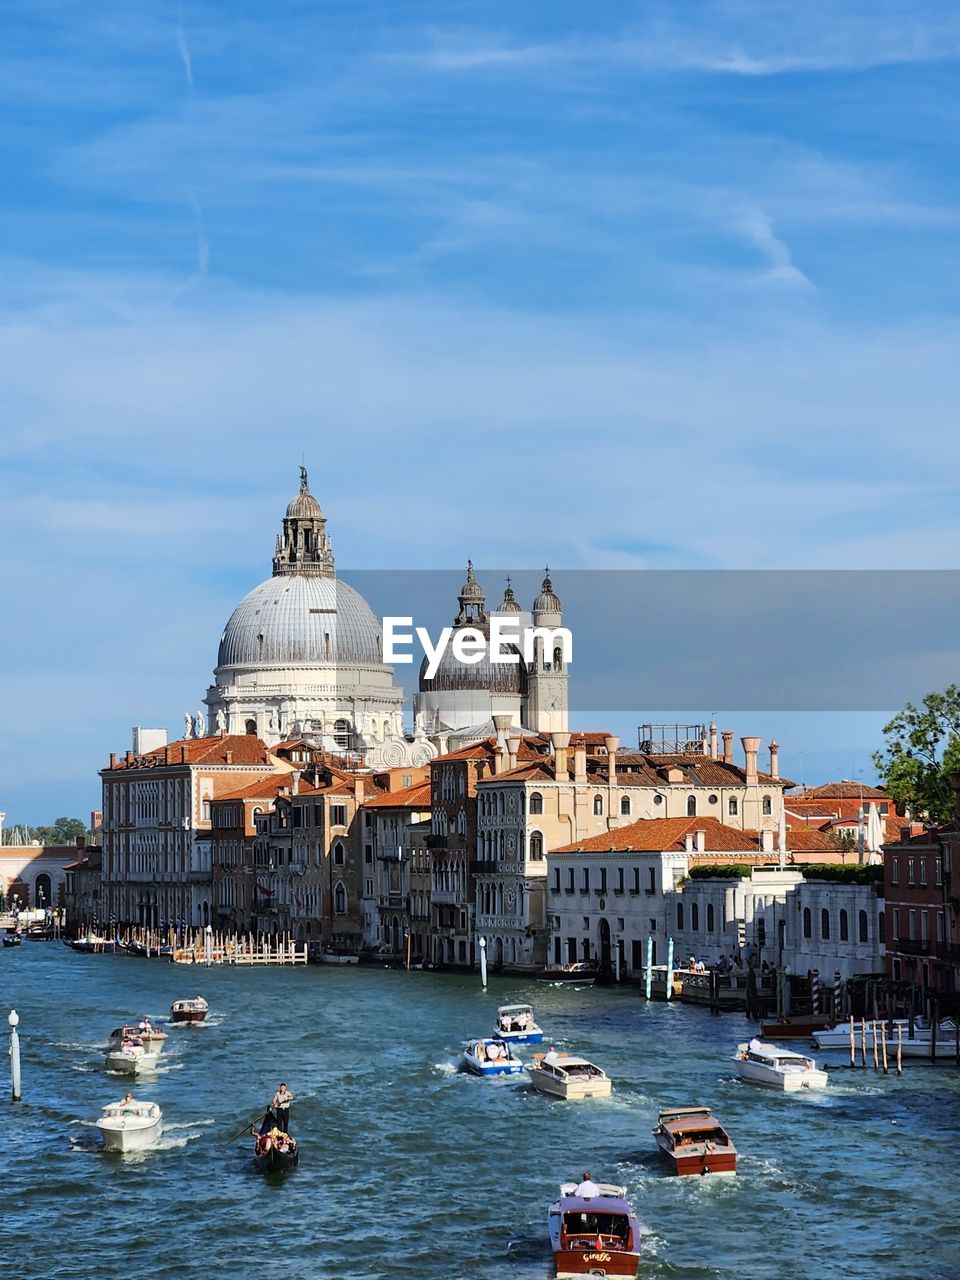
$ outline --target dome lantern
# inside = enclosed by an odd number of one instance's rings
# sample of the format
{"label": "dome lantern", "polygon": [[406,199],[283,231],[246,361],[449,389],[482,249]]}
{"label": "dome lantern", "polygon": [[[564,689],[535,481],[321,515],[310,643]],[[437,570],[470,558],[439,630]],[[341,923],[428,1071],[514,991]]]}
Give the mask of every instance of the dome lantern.
{"label": "dome lantern", "polygon": [[297,573],[334,577],[334,559],[331,546],[325,531],[326,521],[319,503],[309,492],[306,466],[300,465],[300,490],[288,505],[283,522],[283,533],[277,537],[273,568],[274,576]]}
{"label": "dome lantern", "polygon": [[534,614],[562,614],[562,603],[554,591],[552,581],[549,574],[548,566],[545,570],[545,576],[543,580],[540,593],[534,601],[533,610]]}

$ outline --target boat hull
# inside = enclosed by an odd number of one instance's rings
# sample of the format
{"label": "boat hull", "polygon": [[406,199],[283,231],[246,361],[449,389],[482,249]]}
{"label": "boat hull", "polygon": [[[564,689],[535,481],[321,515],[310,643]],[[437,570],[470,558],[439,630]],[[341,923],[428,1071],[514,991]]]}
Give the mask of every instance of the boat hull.
{"label": "boat hull", "polygon": [[105,1061],[106,1069],[111,1072],[120,1074],[137,1075],[152,1072],[156,1069],[158,1055],[154,1053],[146,1053],[136,1056],[125,1053],[121,1050],[106,1053]]}
{"label": "boat hull", "polygon": [[201,1023],[205,1021],[208,1010],[172,1010],[170,1017],[171,1023]]}
{"label": "boat hull", "polygon": [[761,1027],[762,1039],[771,1040],[797,1039],[804,1040],[816,1039],[817,1034],[831,1026],[830,1020],[822,1017],[797,1017],[778,1022],[768,1023],[763,1023]]}
{"label": "boat hull", "polygon": [[515,1032],[507,1032],[497,1029],[496,1034],[499,1038],[510,1044],[538,1044],[543,1042],[544,1036],[542,1030]]}
{"label": "boat hull", "polygon": [[532,1084],[539,1092],[566,1100],[580,1100],[589,1098],[610,1096],[612,1091],[612,1081],[607,1077],[593,1077],[588,1080],[558,1080],[553,1074],[532,1067],[529,1072]]}
{"label": "boat hull", "polygon": [[2,939],[3,946],[9,948],[21,946],[21,940],[19,936],[4,935]]}
{"label": "boat hull", "polygon": [[818,1090],[826,1087],[828,1079],[826,1072],[815,1068],[800,1071],[782,1072],[753,1063],[740,1061],[737,1065],[740,1076],[745,1082],[783,1092],[789,1093]]}
{"label": "boat hull", "polygon": [[658,1142],[663,1160],[674,1176],[727,1176],[736,1174],[736,1152],[719,1150],[708,1152],[700,1148],[688,1154],[677,1154]]}
{"label": "boat hull", "polygon": [[577,974],[560,971],[555,972],[543,971],[535,975],[536,981],[552,984],[566,984],[582,986],[591,986],[595,984],[597,976],[595,972]]}
{"label": "boat hull", "polygon": [[132,1125],[129,1121],[119,1123],[102,1120],[96,1121],[102,1135],[105,1150],[122,1153],[142,1150],[155,1145],[162,1135],[162,1121],[158,1119],[146,1125]]}
{"label": "boat hull", "polygon": [[259,1171],[265,1173],[285,1173],[297,1167],[299,1162],[299,1145],[293,1152],[283,1153],[274,1148],[263,1154],[254,1153],[254,1161]]}
{"label": "boat hull", "polygon": [[521,1074],[525,1070],[523,1063],[516,1061],[479,1062],[470,1055],[463,1053],[461,1060],[464,1070],[479,1077],[488,1078]]}
{"label": "boat hull", "polygon": [[354,965],[359,964],[359,956],[350,954],[334,954],[321,952],[319,958],[321,964],[344,965]]}
{"label": "boat hull", "polygon": [[555,1253],[556,1277],[560,1280],[567,1278],[583,1276],[636,1276],[641,1258],[638,1253],[604,1248],[599,1250],[561,1250]]}

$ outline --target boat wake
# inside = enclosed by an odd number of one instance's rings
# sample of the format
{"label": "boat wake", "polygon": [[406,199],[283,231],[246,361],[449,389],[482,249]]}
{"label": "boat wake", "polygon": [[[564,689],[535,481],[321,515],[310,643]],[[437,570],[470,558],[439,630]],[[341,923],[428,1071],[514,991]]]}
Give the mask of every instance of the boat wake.
{"label": "boat wake", "polygon": [[433,1069],[439,1075],[450,1077],[456,1076],[461,1073],[461,1064],[457,1061],[435,1063]]}

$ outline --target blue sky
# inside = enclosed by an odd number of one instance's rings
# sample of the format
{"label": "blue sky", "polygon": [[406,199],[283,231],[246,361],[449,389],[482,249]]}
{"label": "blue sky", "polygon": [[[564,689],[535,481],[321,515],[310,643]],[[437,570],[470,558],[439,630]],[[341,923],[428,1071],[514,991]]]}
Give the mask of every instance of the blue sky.
{"label": "blue sky", "polygon": [[[958,182],[960,9],[941,3],[661,3],[592,5],[287,3],[90,4],[9,0],[4,7],[0,330],[3,602],[0,803],[12,820],[41,821],[97,803],[96,767],[137,722],[177,725],[204,693],[222,624],[235,601],[267,573],[273,533],[303,457],[328,516],[340,568],[455,567],[464,561],[577,568],[953,568],[958,561]],[[783,767],[815,777],[866,768],[882,716],[782,718]],[[910,601],[883,600],[869,626]],[[625,708],[623,730],[645,716]]]}

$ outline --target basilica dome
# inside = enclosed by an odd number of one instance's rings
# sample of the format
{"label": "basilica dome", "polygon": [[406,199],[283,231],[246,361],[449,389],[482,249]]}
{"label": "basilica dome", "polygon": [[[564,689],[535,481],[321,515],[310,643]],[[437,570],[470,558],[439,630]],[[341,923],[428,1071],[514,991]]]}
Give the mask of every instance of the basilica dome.
{"label": "basilica dome", "polygon": [[[526,694],[526,676],[524,664],[521,659],[516,663],[501,662],[493,663],[486,654],[479,662],[468,664],[457,659],[453,652],[453,635],[440,660],[438,667],[432,679],[426,676],[427,658],[423,660],[420,671],[419,686],[421,692],[484,691],[494,694]],[[480,626],[478,630],[485,633],[486,627]]]}
{"label": "basilica dome", "polygon": [[382,665],[382,641],[379,620],[362,596],[347,583],[327,575],[289,573],[272,577],[251,591],[233,611],[220,640],[217,668],[236,666],[249,667],[267,664],[284,666],[327,663],[367,665]]}

